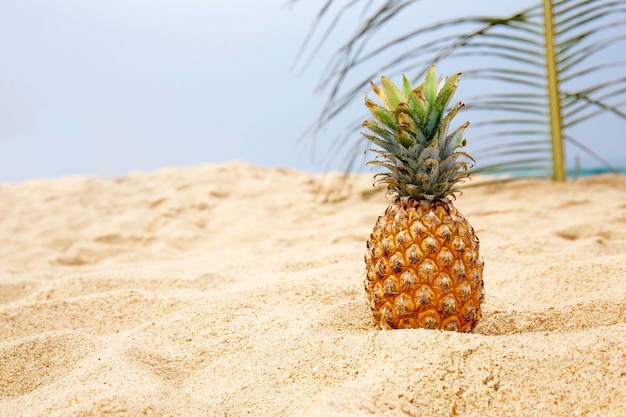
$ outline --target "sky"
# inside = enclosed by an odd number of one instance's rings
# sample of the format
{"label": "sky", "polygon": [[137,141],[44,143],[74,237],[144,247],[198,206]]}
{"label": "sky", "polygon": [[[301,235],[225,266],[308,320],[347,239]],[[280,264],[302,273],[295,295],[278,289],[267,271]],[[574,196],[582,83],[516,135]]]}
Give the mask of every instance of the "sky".
{"label": "sky", "polygon": [[[340,162],[329,165],[326,152],[338,132],[324,130],[314,143],[304,133],[316,119],[324,104],[327,92],[315,92],[316,87],[328,61],[329,53],[321,54],[302,72],[302,61],[294,69],[294,61],[321,3],[314,0],[302,0],[288,8],[288,0],[57,0],[1,0],[0,5],[0,124],[0,182],[16,183],[37,178],[53,178],[70,175],[89,175],[110,178],[136,171],[152,171],[160,168],[224,162],[236,159],[264,166],[278,166],[318,172],[328,169],[342,169]],[[626,145],[611,157],[626,160]]]}
{"label": "sky", "polygon": [[291,67],[317,9],[316,1],[289,9],[283,0],[180,0],[176,1],[124,0],[9,0],[0,2],[0,51],[3,63],[0,67],[0,182],[18,182],[34,178],[48,178],[80,174],[114,177],[130,172],[239,159],[265,166],[284,166],[313,171],[321,168],[301,138],[323,104],[323,96],[313,92],[319,74],[308,72],[301,76]]}

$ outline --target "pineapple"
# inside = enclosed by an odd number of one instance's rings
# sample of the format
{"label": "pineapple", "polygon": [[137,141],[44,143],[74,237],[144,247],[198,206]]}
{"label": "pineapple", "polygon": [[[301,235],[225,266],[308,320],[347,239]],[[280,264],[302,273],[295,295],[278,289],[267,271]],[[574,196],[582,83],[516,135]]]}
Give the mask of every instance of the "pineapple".
{"label": "pineapple", "polygon": [[386,184],[392,199],[384,215],[379,217],[367,243],[365,259],[367,275],[364,284],[375,321],[382,329],[397,328],[425,328],[469,332],[473,329],[480,317],[480,307],[484,294],[482,274],[484,264],[479,255],[479,242],[472,227],[450,201],[459,190],[455,187],[469,176],[468,170],[474,161],[472,157],[457,149],[465,145],[463,133],[469,122],[465,123],[448,135],[448,128],[451,121],[464,104],[459,103],[443,115],[455,91],[461,73],[436,80],[434,65],[427,73],[422,84],[415,89],[404,75],[401,89],[385,77],[381,77],[381,87],[371,82],[372,89],[381,100],[382,107],[366,97],[365,103],[373,117],[362,124],[369,132],[362,135],[380,148],[370,149],[379,155],[367,164],[383,167],[386,171],[376,174],[377,181]]}

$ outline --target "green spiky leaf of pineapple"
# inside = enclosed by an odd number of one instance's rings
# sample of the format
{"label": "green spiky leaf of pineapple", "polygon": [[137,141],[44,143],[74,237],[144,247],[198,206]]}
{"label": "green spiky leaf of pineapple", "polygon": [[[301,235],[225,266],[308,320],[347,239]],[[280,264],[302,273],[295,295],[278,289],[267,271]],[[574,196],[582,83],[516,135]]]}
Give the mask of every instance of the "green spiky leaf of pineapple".
{"label": "green spiky leaf of pineapple", "polygon": [[444,199],[459,191],[456,186],[469,176],[468,169],[473,166],[474,160],[468,153],[457,150],[465,145],[463,134],[470,122],[466,122],[448,134],[449,127],[453,118],[464,105],[460,102],[446,112],[457,87],[460,73],[447,77],[435,77],[435,66],[431,66],[426,75],[423,83],[414,88],[405,75],[400,88],[385,77],[381,77],[381,87],[371,82],[372,89],[381,101],[380,105],[366,98],[366,104],[373,118],[365,121],[363,125],[370,132],[362,134],[379,148],[370,149],[379,156],[367,163],[387,170],[376,175],[377,182],[387,184],[389,192],[402,197],[411,197],[419,199]]}

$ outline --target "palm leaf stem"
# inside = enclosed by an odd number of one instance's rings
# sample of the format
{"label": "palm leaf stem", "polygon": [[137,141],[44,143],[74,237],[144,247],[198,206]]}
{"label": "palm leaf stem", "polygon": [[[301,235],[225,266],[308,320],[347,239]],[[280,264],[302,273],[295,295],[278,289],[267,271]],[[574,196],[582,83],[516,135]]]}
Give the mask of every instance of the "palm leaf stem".
{"label": "palm leaf stem", "polygon": [[554,33],[552,4],[552,0],[544,0],[544,21],[545,33],[546,55],[546,65],[550,119],[550,123],[552,150],[552,172],[553,180],[559,182],[565,181],[566,177],[562,132],[562,123],[561,119],[557,72],[554,39]]}

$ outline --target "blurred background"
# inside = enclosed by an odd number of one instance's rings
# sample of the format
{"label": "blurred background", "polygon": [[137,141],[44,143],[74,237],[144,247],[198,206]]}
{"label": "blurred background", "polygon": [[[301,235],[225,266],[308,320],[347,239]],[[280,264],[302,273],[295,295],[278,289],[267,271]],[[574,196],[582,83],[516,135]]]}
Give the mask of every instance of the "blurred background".
{"label": "blurred background", "polygon": [[[344,170],[346,163],[345,155],[353,152],[349,144],[340,152],[333,147],[345,126],[365,115],[361,99],[313,136],[306,133],[315,123],[327,99],[328,89],[316,90],[337,47],[353,34],[363,14],[358,9],[345,16],[315,54],[315,46],[324,36],[324,30],[314,30],[311,42],[299,53],[323,3],[312,0],[292,2],[285,0],[170,0],[1,0],[0,13],[0,182],[19,182],[31,179],[83,174],[110,178],[137,171],[240,159],[257,165],[289,167],[307,171]],[[594,148],[614,165],[626,166],[626,145],[623,120],[608,119],[583,129],[581,135],[592,137]],[[450,14],[495,13],[512,8],[500,1],[470,2],[454,0],[420,10],[420,23]],[[415,24],[415,15],[408,14],[397,20],[399,26]],[[458,100],[478,92],[470,86],[459,91]],[[578,162],[593,168],[597,161],[583,157]],[[443,66],[438,72],[454,72],[460,69]],[[568,153],[568,164],[572,164],[577,153]],[[523,0],[516,7],[537,2]],[[465,134],[471,138],[471,127]]]}

